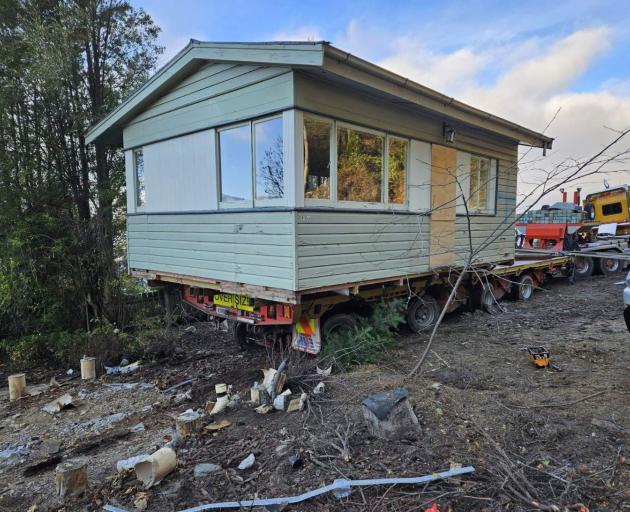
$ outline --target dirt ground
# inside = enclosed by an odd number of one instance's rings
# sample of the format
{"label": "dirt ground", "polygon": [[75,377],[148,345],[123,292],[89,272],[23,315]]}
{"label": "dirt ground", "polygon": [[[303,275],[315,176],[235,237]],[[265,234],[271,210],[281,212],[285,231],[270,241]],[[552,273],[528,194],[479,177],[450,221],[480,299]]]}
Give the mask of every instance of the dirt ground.
{"label": "dirt ground", "polygon": [[[627,459],[630,406],[630,336],[623,321],[620,278],[594,277],[570,287],[564,280],[555,280],[528,303],[504,301],[505,313],[493,315],[480,312],[451,315],[442,327],[420,376],[406,378],[429,336],[400,333],[400,349],[382,355],[381,362],[325,378],[325,397],[311,398],[303,412],[258,414],[248,402],[250,385],[262,377],[261,368],[278,363],[282,356],[260,349],[244,353],[229,342],[226,334],[199,323],[195,333],[173,328],[178,347],[173,356],[145,364],[131,375],[107,375],[87,384],[76,379],[57,389],[42,388],[41,394],[9,403],[6,387],[0,397],[0,511],[99,510],[107,502],[129,510],[175,511],[211,502],[296,495],[330,483],[337,478],[352,479],[423,475],[450,468],[452,464],[473,465],[477,471],[461,478],[422,486],[394,486],[354,489],[350,496],[339,499],[328,494],[286,509],[298,511],[422,511],[437,502],[441,511],[580,510],[580,503],[592,511],[630,510],[630,466]],[[152,452],[174,437],[175,416],[189,408],[203,408],[217,383],[229,383],[242,399],[241,404],[216,418],[230,420],[231,427],[189,438],[177,447],[178,467],[159,484],[145,492],[132,472],[117,474],[116,461],[130,456]],[[404,385],[422,428],[417,439],[383,441],[369,437],[361,412],[361,401],[370,394]],[[65,503],[55,496],[53,476],[54,465],[65,458],[87,461],[90,491]],[[310,392],[319,379],[313,373],[314,360],[295,354],[288,363],[292,393]],[[534,368],[521,348],[527,345],[546,345],[562,372]],[[76,406],[53,416],[41,410],[43,405],[64,393],[72,394]],[[216,463],[222,469],[197,479],[193,467],[200,463]],[[240,472],[237,464],[251,452],[257,458],[253,468]],[[177,405],[172,395],[191,390],[192,399]],[[193,377],[196,382],[165,394],[162,390]],[[302,463],[293,468],[287,460],[296,454]],[[35,376],[45,384],[50,374]]]}

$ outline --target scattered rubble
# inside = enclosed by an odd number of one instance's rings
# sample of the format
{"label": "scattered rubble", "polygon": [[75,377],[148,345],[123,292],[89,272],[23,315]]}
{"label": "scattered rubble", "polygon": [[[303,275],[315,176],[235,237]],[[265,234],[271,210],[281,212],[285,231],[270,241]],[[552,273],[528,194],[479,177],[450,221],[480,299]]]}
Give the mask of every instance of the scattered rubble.
{"label": "scattered rubble", "polygon": [[46,405],[41,409],[44,411],[54,415],[55,414],[60,412],[64,409],[73,406],[73,397],[69,394],[64,394]]}
{"label": "scattered rubble", "polygon": [[398,388],[391,391],[378,393],[367,398],[362,403],[362,410],[370,434],[375,437],[391,440],[410,437],[415,438],[420,434],[419,422],[408,400],[409,391],[405,388]]}
{"label": "scattered rubble", "polygon": [[220,465],[209,463],[202,463],[195,465],[193,472],[194,478],[203,478],[211,474],[219,471],[222,469]]}
{"label": "scattered rubble", "polygon": [[247,457],[240,462],[238,466],[238,469],[242,471],[250,468],[254,465],[255,461],[255,455],[251,452]]}
{"label": "scattered rubble", "polygon": [[139,360],[135,362],[130,364],[113,367],[104,367],[107,374],[113,375],[117,375],[119,374],[123,375],[128,374],[134,372],[141,367]]}

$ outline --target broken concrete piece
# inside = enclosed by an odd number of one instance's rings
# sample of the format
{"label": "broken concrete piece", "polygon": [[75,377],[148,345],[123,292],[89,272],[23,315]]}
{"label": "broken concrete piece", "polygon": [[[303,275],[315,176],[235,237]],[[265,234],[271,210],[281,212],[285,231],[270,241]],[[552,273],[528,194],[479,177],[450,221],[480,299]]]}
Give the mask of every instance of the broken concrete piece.
{"label": "broken concrete piece", "polygon": [[26,395],[26,381],[24,373],[21,373],[8,376],[9,396],[9,401],[14,401],[19,399]]}
{"label": "broken concrete piece", "polygon": [[116,464],[116,468],[118,472],[134,469],[135,465],[140,462],[145,461],[150,456],[147,454],[142,454],[140,455],[133,456],[126,459],[119,460]]}
{"label": "broken concrete piece", "polygon": [[372,436],[384,439],[417,438],[420,432],[419,422],[408,400],[408,390],[404,388],[399,388],[394,390],[375,394],[365,399],[362,403],[362,410],[369,432]]}
{"label": "broken concrete piece", "polygon": [[220,421],[211,423],[210,424],[205,426],[204,428],[206,431],[215,432],[219,431],[230,426],[231,426],[231,422],[225,419]]}
{"label": "broken concrete piece", "polygon": [[42,408],[42,410],[51,414],[55,414],[59,412],[65,408],[72,406],[73,399],[70,394],[65,394],[49,403]]}
{"label": "broken concrete piece", "polygon": [[57,496],[64,497],[74,496],[80,494],[86,490],[88,484],[87,473],[87,467],[84,461],[67,461],[57,465],[54,472],[54,477]]}
{"label": "broken concrete piece", "polygon": [[96,359],[93,357],[88,357],[84,356],[80,361],[81,377],[82,380],[92,380],[96,378]]}
{"label": "broken concrete piece", "polygon": [[290,401],[286,410],[287,412],[291,412],[302,411],[305,406],[307,398],[307,394],[303,392],[299,398],[293,399]]}
{"label": "broken concrete piece", "polygon": [[195,465],[194,470],[193,469],[194,478],[203,478],[211,474],[219,471],[222,469],[220,465],[209,463],[202,463]]}
{"label": "broken concrete piece", "polygon": [[146,495],[147,494],[141,493],[143,494],[138,495],[134,501],[134,505],[135,509],[139,511],[143,511],[147,509],[148,505],[148,499]]}
{"label": "broken concrete piece", "polygon": [[330,376],[332,371],[332,365],[325,369],[318,368],[320,367],[318,366],[316,367],[316,371],[317,375],[324,376]]}
{"label": "broken concrete piece", "polygon": [[264,379],[263,378],[262,386],[265,390],[270,396],[275,396],[276,394],[281,392],[284,387],[286,380],[286,373],[282,372],[279,376],[277,370],[273,368],[263,369]]}
{"label": "broken concrete piece", "polygon": [[137,370],[141,366],[139,361],[123,366],[109,367],[105,366],[106,374],[126,374],[131,373]]}
{"label": "broken concrete piece", "polygon": [[312,393],[316,396],[321,396],[324,394],[325,390],[325,383],[323,382],[319,382],[313,389]]}
{"label": "broken concrete piece", "polygon": [[173,401],[177,404],[187,401],[191,401],[192,399],[192,390],[188,390],[188,391],[181,393],[179,393],[175,395]]}
{"label": "broken concrete piece", "polygon": [[274,410],[273,406],[267,404],[263,404],[256,408],[255,411],[260,414],[267,414],[272,411]]}
{"label": "broken concrete piece", "polygon": [[134,467],[137,477],[143,484],[146,489],[151,487],[160,483],[164,477],[174,470],[177,464],[177,460],[175,451],[167,446],[158,450],[144,460],[136,463]]}
{"label": "broken concrete piece", "polygon": [[204,416],[202,413],[189,409],[176,418],[176,432],[182,437],[186,437],[195,434],[201,430]]}
{"label": "broken concrete piece", "polygon": [[245,470],[250,468],[254,465],[255,461],[255,457],[253,453],[250,453],[246,458],[241,461],[238,467],[239,470]]}
{"label": "broken concrete piece", "polygon": [[285,411],[287,407],[289,402],[289,398],[291,394],[291,390],[287,389],[282,393],[276,396],[273,402],[273,407],[277,410]]}

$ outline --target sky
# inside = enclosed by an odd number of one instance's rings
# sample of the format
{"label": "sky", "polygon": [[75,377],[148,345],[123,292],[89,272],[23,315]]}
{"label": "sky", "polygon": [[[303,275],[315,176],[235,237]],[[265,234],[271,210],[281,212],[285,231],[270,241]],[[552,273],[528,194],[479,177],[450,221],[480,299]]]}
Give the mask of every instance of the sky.
{"label": "sky", "polygon": [[[132,0],[133,5],[145,9],[162,29],[160,41],[165,48],[162,64],[184,47],[191,38],[214,41],[325,40],[340,48],[457,99],[555,138],[554,147],[543,160],[540,150],[520,150],[519,194],[523,197],[551,170],[564,169],[595,154],[618,135],[618,131],[630,128],[630,0],[525,1],[406,1],[338,0],[299,1],[191,0]],[[630,161],[619,160],[608,164],[606,175],[592,175],[566,187],[571,190],[580,184],[585,192],[602,189],[604,177],[612,185],[630,183]],[[607,153],[630,150],[630,135]],[[560,200],[558,192],[544,202]]]}

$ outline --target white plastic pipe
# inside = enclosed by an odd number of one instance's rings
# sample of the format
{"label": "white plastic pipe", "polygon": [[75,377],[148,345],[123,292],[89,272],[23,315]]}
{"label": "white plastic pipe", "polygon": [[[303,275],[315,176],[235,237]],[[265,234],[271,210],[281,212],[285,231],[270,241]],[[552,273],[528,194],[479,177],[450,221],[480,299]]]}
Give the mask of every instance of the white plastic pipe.
{"label": "white plastic pipe", "polygon": [[[281,505],[295,504],[332,491],[339,498],[348,496],[352,487],[359,487],[400,484],[404,485],[430,483],[434,481],[457,476],[474,472],[475,468],[471,466],[465,467],[418,477],[388,478],[377,479],[355,480],[336,479],[332,484],[295,496],[267,499],[245,500],[201,505],[183,510],[178,512],[200,512],[208,510],[231,509],[247,509],[253,507]],[[124,509],[119,508],[112,505],[107,505],[103,508],[109,512],[129,512]]]}

